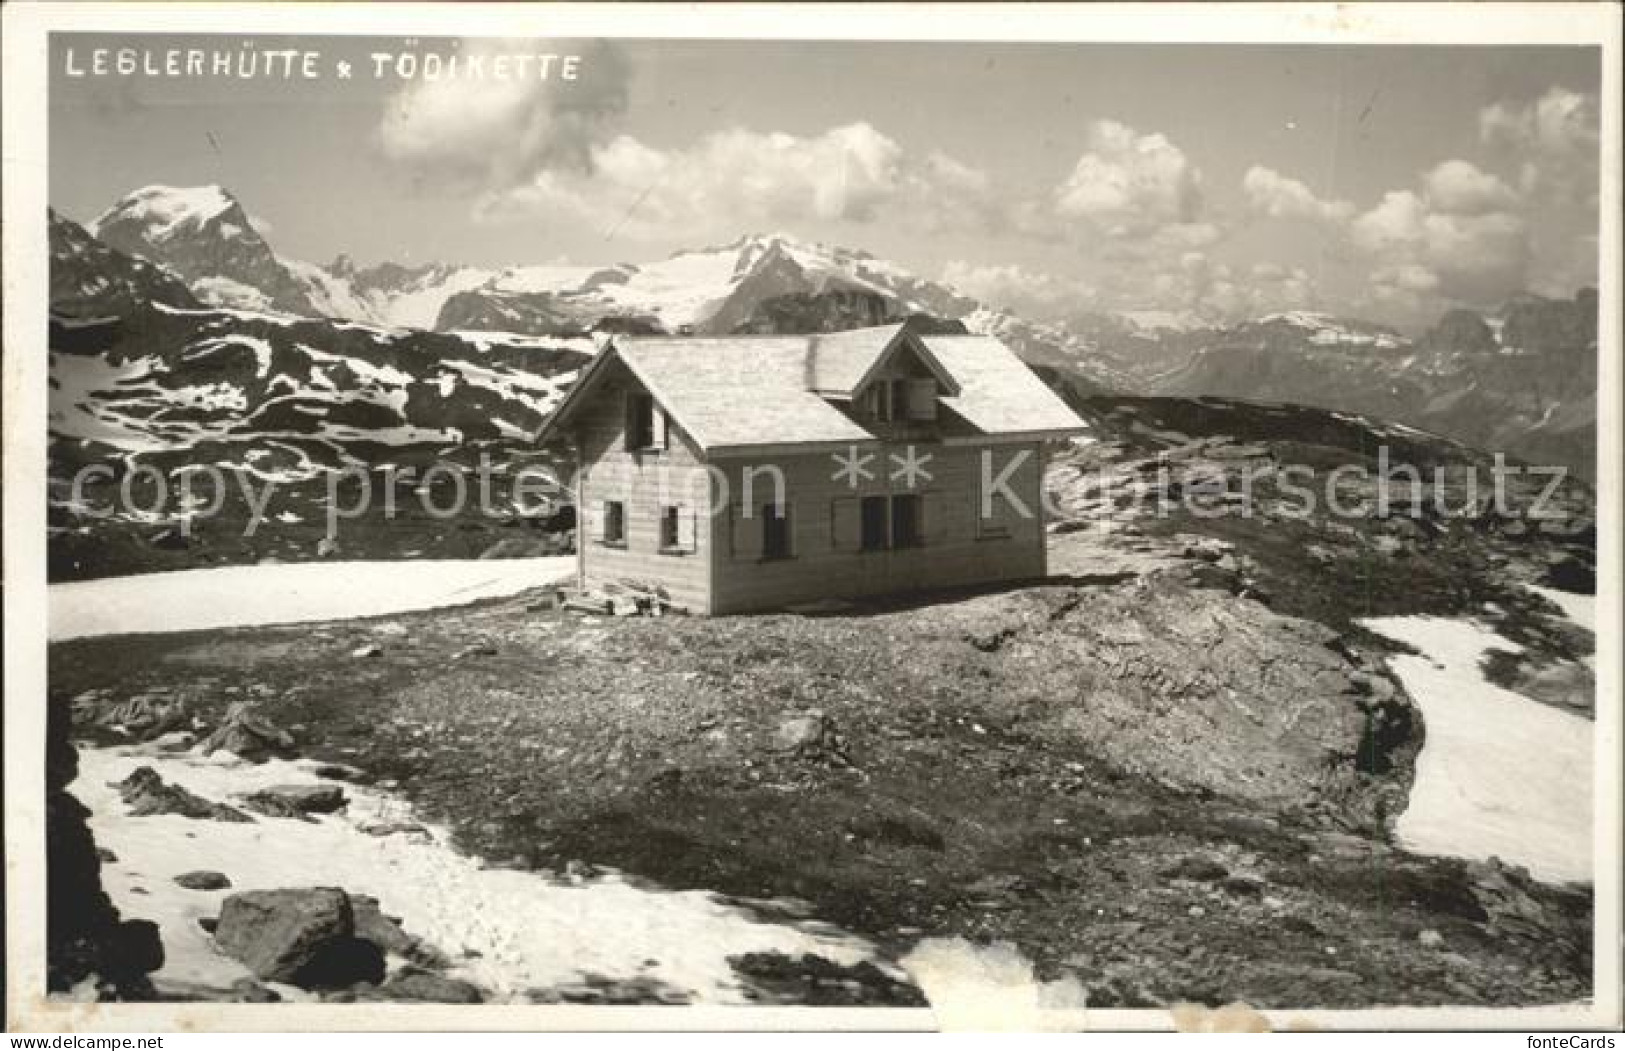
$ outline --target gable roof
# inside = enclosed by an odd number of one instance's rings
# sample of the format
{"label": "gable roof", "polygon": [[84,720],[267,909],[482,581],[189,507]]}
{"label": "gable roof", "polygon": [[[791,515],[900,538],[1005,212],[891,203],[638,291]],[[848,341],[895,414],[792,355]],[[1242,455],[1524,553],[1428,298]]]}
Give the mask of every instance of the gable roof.
{"label": "gable roof", "polygon": [[954,411],[979,432],[986,435],[1047,434],[1051,432],[1081,433],[1089,429],[1082,419],[1003,343],[988,335],[929,335],[920,337],[935,357],[959,382],[959,393],[942,397],[941,403]]}
{"label": "gable roof", "polygon": [[922,362],[948,391],[956,392],[958,384],[916,335],[907,331],[906,323],[808,336],[807,387],[827,397],[852,398],[897,353],[907,346],[915,347]]}
{"label": "gable roof", "polygon": [[[586,369],[537,435],[537,442],[549,440],[590,396],[613,361],[621,361],[689,437],[708,454],[814,444],[860,444],[882,440],[832,402],[856,391],[900,342],[905,326],[893,325],[841,333],[791,336],[751,335],[716,337],[615,337]],[[946,441],[1001,437],[1058,437],[1086,432],[1087,426],[1017,356],[995,338],[983,336],[910,336],[923,361],[944,381],[941,403],[957,417],[954,427],[944,427]]]}

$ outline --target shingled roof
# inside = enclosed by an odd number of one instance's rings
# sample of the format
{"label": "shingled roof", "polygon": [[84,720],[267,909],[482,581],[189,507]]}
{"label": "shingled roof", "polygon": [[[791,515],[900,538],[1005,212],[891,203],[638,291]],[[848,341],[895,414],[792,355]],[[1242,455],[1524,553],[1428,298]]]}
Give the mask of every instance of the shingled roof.
{"label": "shingled roof", "polygon": [[[700,448],[712,454],[811,444],[858,444],[882,440],[837,406],[859,389],[906,330],[900,324],[832,334],[783,336],[751,335],[716,337],[617,337],[601,351],[538,434],[539,442],[551,438],[590,392],[611,361],[620,360]],[[1045,438],[1085,433],[1087,426],[1009,349],[992,337],[907,334],[920,358],[942,380],[945,440]]]}

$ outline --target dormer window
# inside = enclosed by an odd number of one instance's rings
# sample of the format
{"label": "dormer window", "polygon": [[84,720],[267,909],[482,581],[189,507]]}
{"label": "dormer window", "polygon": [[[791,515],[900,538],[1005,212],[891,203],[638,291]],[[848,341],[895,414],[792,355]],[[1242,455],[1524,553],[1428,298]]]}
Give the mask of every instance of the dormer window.
{"label": "dormer window", "polygon": [[937,381],[932,378],[899,378],[876,380],[865,392],[861,402],[865,414],[879,422],[927,421],[935,419],[938,393]]}

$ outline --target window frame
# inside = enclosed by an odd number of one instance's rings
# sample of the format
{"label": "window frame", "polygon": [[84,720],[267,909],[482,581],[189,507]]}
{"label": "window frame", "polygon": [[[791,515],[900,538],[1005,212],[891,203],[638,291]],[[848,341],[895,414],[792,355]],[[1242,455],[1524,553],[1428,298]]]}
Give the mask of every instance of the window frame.
{"label": "window frame", "polygon": [[653,396],[646,391],[629,391],[626,396],[624,446],[626,452],[637,454],[658,454],[670,448],[670,422],[669,417],[664,420],[664,426],[657,426],[657,416],[663,415],[664,411]]}
{"label": "window frame", "polygon": [[[601,513],[603,517],[598,542],[603,546],[623,549],[627,547],[627,533],[626,500],[602,500]],[[616,526],[615,536],[611,536],[611,524]]]}
{"label": "window frame", "polygon": [[[765,562],[787,561],[795,557],[792,510],[787,502],[782,504],[769,502],[761,505],[762,515],[760,561]],[[773,537],[778,537],[779,544],[773,544]]]}
{"label": "window frame", "polygon": [[678,554],[683,552],[681,541],[681,505],[670,504],[661,506],[658,524],[658,548],[661,554]]}
{"label": "window frame", "polygon": [[[887,537],[891,550],[904,550],[925,547],[924,515],[925,503],[923,493],[897,493],[890,496]],[[905,524],[911,527],[910,536],[899,536],[899,526]],[[905,504],[913,509],[908,515],[899,515],[898,508]]]}
{"label": "window frame", "polygon": [[[861,496],[859,504],[859,526],[858,549],[859,553],[868,553],[888,550],[890,546],[890,496],[883,494]],[[877,542],[873,542],[870,533],[871,520],[869,514],[870,507],[879,507]]]}

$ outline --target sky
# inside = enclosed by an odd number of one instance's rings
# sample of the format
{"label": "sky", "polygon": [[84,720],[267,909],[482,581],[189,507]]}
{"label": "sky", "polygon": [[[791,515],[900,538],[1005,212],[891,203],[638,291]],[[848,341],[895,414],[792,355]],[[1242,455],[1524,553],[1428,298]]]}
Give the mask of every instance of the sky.
{"label": "sky", "polygon": [[[1417,329],[1455,305],[1491,308],[1523,290],[1562,296],[1596,281],[1599,52],[1589,48],[444,39],[57,34],[52,38],[50,200],[60,212],[86,222],[139,186],[220,184],[233,192],[280,255],[323,263],[344,252],[359,262],[517,264],[639,262],[765,230],[867,250],[986,300],[1045,320],[1091,310],[1167,311],[1228,320],[1283,309],[1319,309]],[[94,73],[96,48],[143,48],[161,70],[168,50],[312,51],[316,77],[169,75]],[[497,56],[579,55],[571,80],[533,60],[527,77],[423,76],[430,53],[494,69]]]}

